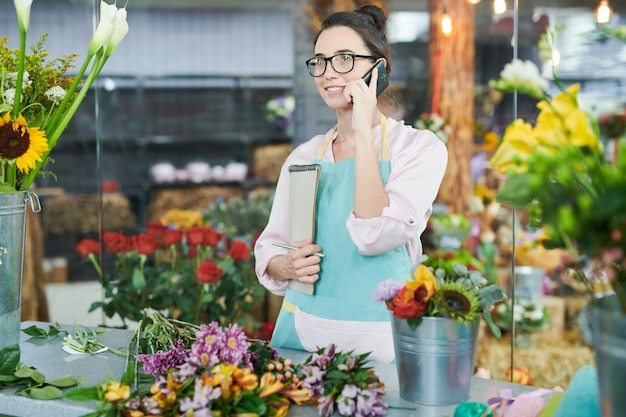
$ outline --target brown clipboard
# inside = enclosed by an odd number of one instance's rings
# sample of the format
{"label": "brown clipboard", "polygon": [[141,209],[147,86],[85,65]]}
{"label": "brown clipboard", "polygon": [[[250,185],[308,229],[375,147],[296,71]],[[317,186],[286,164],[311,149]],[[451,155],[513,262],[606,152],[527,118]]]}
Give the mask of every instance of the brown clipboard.
{"label": "brown clipboard", "polygon": [[[309,164],[305,165],[290,165],[288,169],[290,181],[289,184],[289,218],[290,242],[313,238],[315,234],[316,199],[321,169],[321,164]],[[291,279],[288,287],[306,294],[313,295],[315,290],[314,284],[302,283]]]}

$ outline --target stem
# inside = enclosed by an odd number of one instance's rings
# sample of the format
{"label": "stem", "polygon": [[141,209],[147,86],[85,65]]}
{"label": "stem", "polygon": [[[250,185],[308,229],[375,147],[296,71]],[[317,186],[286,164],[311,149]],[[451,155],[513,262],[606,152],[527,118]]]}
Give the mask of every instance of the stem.
{"label": "stem", "polygon": [[[96,59],[85,84],[67,111],[63,116],[60,122],[50,130],[47,131],[48,142],[49,150],[42,155],[42,161],[37,162],[35,168],[28,172],[24,179],[21,189],[25,190],[29,189],[41,168],[47,160],[49,155],[56,143],[74,115],[91,86],[97,77],[107,58],[103,58],[103,52],[101,51],[96,55]],[[56,112],[60,111],[61,107],[59,107]]]}
{"label": "stem", "polygon": [[25,60],[26,38],[27,32],[20,30],[20,53],[19,57],[16,84],[16,89],[15,93],[13,109],[12,114],[12,121],[16,121],[20,113],[20,108],[22,88],[24,68],[25,64]]}

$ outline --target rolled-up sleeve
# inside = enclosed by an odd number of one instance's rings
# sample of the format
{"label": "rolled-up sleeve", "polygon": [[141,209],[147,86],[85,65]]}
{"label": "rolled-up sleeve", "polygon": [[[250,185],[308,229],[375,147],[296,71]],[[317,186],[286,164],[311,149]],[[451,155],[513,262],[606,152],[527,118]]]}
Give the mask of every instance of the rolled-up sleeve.
{"label": "rolled-up sleeve", "polygon": [[448,157],[446,147],[432,132],[416,130],[408,126],[403,126],[390,135],[389,156],[391,163],[391,172],[385,187],[389,197],[389,206],[385,208],[379,217],[366,219],[357,218],[352,211],[345,224],[352,240],[360,253],[367,256],[380,254],[396,248],[402,245],[406,245],[413,264],[422,252],[420,237],[425,228],[446,169]]}

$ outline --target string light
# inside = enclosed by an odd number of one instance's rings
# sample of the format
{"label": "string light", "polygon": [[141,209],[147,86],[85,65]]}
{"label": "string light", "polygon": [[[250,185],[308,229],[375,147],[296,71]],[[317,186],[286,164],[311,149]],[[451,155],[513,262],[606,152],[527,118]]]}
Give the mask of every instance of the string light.
{"label": "string light", "polygon": [[443,13],[441,24],[442,31],[445,36],[449,36],[451,34],[452,30],[452,22],[450,17],[447,12],[447,10],[444,6]]}
{"label": "string light", "polygon": [[595,11],[596,18],[597,24],[604,24],[608,23],[613,14],[613,11],[608,2],[608,0],[600,0],[597,7]]}
{"label": "string light", "polygon": [[493,9],[495,14],[503,14],[507,9],[507,5],[505,0],[494,0],[493,5]]}

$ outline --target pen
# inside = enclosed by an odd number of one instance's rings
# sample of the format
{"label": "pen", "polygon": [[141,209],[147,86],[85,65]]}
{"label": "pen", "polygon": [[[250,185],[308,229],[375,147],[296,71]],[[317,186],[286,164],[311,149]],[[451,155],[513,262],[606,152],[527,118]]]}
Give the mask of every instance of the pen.
{"label": "pen", "polygon": [[[279,242],[273,242],[273,245],[276,246],[284,248],[289,250],[293,250],[300,249],[300,248],[294,246]],[[316,255],[320,257],[324,257],[324,254],[319,252],[314,253],[314,255]]]}

